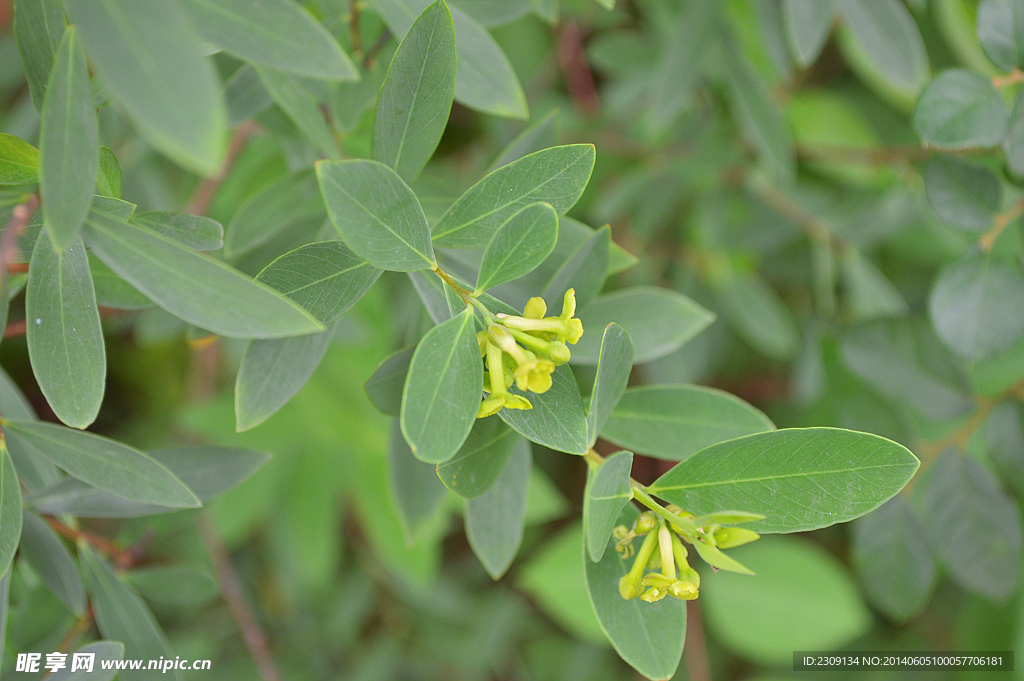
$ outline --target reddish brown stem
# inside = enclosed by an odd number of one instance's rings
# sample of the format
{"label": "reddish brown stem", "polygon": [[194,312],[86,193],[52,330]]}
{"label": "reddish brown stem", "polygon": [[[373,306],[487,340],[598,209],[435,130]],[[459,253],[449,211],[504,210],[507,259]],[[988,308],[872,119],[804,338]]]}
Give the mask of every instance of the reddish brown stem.
{"label": "reddish brown stem", "polygon": [[239,125],[233,133],[223,162],[215,175],[200,182],[195,189],[186,206],[186,212],[196,215],[205,215],[218,189],[227,176],[245,145],[251,136],[255,134],[260,127],[253,121],[246,121]]}
{"label": "reddish brown stem", "polygon": [[54,517],[46,516],[45,520],[53,530],[62,536],[74,541],[84,541],[97,550],[105,554],[114,561],[115,565],[121,570],[130,568],[135,562],[130,552],[123,549],[109,539],[67,526],[62,523]]}
{"label": "reddish brown stem", "polygon": [[225,545],[212,522],[205,513],[197,513],[196,518],[197,528],[208,553],[213,563],[217,579],[223,596],[250,652],[261,678],[265,681],[281,681],[282,677],[270,654],[265,635],[256,620],[244,595],[240,580],[232,564]]}
{"label": "reddish brown stem", "polygon": [[24,231],[39,205],[39,196],[36,192],[22,203],[15,207],[0,237],[0,261],[4,266],[17,262],[20,258],[17,243],[18,238]]}
{"label": "reddish brown stem", "polygon": [[582,31],[576,22],[569,22],[562,28],[558,41],[558,57],[570,95],[576,107],[582,114],[591,115],[597,112],[600,104],[593,75],[586,58]]}

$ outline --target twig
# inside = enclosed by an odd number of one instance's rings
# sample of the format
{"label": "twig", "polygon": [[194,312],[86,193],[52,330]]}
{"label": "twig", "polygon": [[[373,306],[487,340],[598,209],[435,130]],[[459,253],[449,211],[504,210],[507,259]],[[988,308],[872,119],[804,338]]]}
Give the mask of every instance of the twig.
{"label": "twig", "polygon": [[17,243],[18,238],[24,231],[39,205],[39,193],[34,193],[22,203],[15,207],[2,235],[0,235],[0,261],[4,266],[16,262],[19,258]]}
{"label": "twig", "polygon": [[600,104],[593,75],[586,59],[584,48],[582,31],[576,22],[569,22],[561,30],[557,45],[559,63],[562,69],[571,98],[582,114],[589,115],[596,113]]}
{"label": "twig", "polygon": [[65,653],[69,652],[77,638],[85,632],[90,627],[94,620],[94,614],[91,604],[87,604],[85,613],[78,619],[61,641],[57,647],[57,651]]}
{"label": "twig", "polygon": [[1015,219],[1024,214],[1024,198],[1016,203],[1007,211],[996,216],[994,220],[993,227],[986,231],[979,239],[979,247],[986,252],[991,252],[996,241],[1008,225]]}
{"label": "twig", "polygon": [[130,552],[123,549],[109,539],[67,526],[55,518],[50,516],[43,517],[50,527],[60,535],[74,541],[85,541],[94,548],[110,557],[119,569],[129,569],[136,561]]}
{"label": "twig", "polygon": [[354,58],[358,60],[362,54],[362,43],[360,25],[360,17],[359,0],[350,0],[350,31],[352,46],[352,54]]}
{"label": "twig", "polygon": [[245,121],[237,127],[232,135],[223,162],[215,175],[200,182],[197,186],[186,205],[186,212],[196,215],[205,215],[220,185],[226,178],[238,156],[251,136],[256,133],[259,128],[258,124],[253,121]]}
{"label": "twig", "polygon": [[250,608],[243,593],[240,580],[230,560],[226,547],[213,524],[206,514],[201,512],[195,515],[197,528],[208,553],[213,563],[219,585],[224,598],[251,654],[261,678],[265,681],[281,681],[282,677],[270,654],[265,636]]}
{"label": "twig", "polygon": [[366,53],[362,62],[362,66],[364,70],[372,69],[375,65],[375,61],[379,53],[387,43],[391,35],[390,31],[385,28],[374,43]]}
{"label": "twig", "polygon": [[960,157],[977,155],[991,152],[991,149],[983,147],[972,147],[956,149],[935,146],[905,145],[862,148],[836,145],[815,144],[811,145],[805,144],[797,147],[798,157],[819,161],[828,161],[883,166],[898,164],[911,164],[926,160],[938,152]]}
{"label": "twig", "polygon": [[992,83],[994,87],[999,88],[1017,84],[1024,83],[1024,72],[1016,68],[1007,74],[1002,76],[997,75],[992,77]]}

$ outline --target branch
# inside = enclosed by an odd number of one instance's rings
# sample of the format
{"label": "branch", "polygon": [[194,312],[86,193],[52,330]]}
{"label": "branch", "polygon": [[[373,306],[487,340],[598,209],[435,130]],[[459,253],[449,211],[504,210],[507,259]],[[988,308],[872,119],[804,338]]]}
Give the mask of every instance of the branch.
{"label": "branch", "polygon": [[130,568],[136,561],[130,550],[123,549],[109,539],[84,531],[67,526],[52,516],[44,516],[45,522],[56,532],[62,536],[73,541],[84,541],[97,550],[103,553],[113,560],[117,567],[122,570]]}
{"label": "branch", "polygon": [[15,207],[0,238],[0,262],[5,266],[17,262],[20,257],[17,244],[17,240],[24,231],[40,203],[38,192],[34,193],[22,203]]}
{"label": "branch", "polygon": [[219,187],[227,176],[248,140],[259,130],[258,124],[251,120],[244,122],[237,127],[232,135],[225,157],[220,167],[215,175],[200,182],[195,189],[186,205],[185,212],[197,215],[205,215]]}
{"label": "branch", "polygon": [[1008,211],[999,214],[995,216],[993,227],[986,231],[979,239],[979,247],[986,252],[991,252],[996,241],[1008,225],[1015,219],[1024,214],[1024,198],[1016,203]]}
{"label": "branch", "polygon": [[600,103],[593,75],[587,61],[583,43],[583,34],[577,22],[569,22],[562,29],[559,36],[557,46],[559,63],[562,69],[571,98],[579,111],[586,115],[597,113]]}
{"label": "branch", "polygon": [[264,681],[282,681],[282,677],[270,654],[265,636],[250,608],[243,593],[240,580],[232,565],[226,547],[209,517],[205,513],[201,512],[196,515],[196,525],[205,547],[213,563],[222,594],[242,635],[260,675]]}

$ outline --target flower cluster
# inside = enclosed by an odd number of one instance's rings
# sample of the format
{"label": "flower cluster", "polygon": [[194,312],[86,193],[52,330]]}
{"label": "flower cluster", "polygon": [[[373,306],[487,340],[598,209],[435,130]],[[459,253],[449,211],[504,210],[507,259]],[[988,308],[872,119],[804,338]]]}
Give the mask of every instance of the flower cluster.
{"label": "flower cluster", "polygon": [[[653,603],[669,596],[684,600],[694,600],[699,596],[700,576],[687,562],[688,552],[679,537],[671,531],[664,521],[655,518],[649,511],[639,517],[633,531],[626,534],[624,527],[618,528],[620,547],[629,546],[631,551],[632,537],[646,535],[631,570],[620,581],[619,587],[621,596],[628,600],[639,596],[642,600]],[[653,572],[644,574],[648,568]]]}
{"label": "flower cluster", "polygon": [[574,288],[565,292],[562,311],[559,316],[545,317],[547,308],[543,298],[535,297],[528,301],[522,317],[498,313],[486,330],[478,333],[481,354],[485,361],[484,389],[489,394],[481,403],[477,418],[489,416],[504,408],[517,409],[533,409],[528,398],[508,392],[513,384],[522,392],[545,393],[552,385],[552,374],[557,366],[569,362],[570,354],[567,344],[575,344],[583,334],[582,322],[574,317],[576,305]]}

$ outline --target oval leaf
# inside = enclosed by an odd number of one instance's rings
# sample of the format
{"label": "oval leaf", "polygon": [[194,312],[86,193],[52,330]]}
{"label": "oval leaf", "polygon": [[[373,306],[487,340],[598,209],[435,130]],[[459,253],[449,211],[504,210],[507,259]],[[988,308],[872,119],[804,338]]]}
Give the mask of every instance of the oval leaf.
{"label": "oval leaf", "polygon": [[521,438],[517,433],[509,428],[501,419],[492,416],[477,420],[465,442],[455,456],[447,461],[437,465],[437,474],[445,486],[463,498],[470,499],[481,496],[494,484]]}
{"label": "oval leaf", "polygon": [[924,175],[925,187],[929,203],[941,218],[961,228],[972,231],[980,231],[992,226],[994,217],[1002,205],[1002,186],[993,172],[983,166],[966,162],[950,156],[940,155],[931,159],[925,168]]}
{"label": "oval leaf", "polygon": [[99,162],[98,124],[85,54],[75,27],[71,26],[65,31],[48,84],[41,114],[40,143],[40,193],[45,226],[54,249],[62,253],[72,246],[89,209],[95,185]]}
{"label": "oval leaf", "polygon": [[861,516],[877,507],[895,494],[907,483],[919,466],[917,458],[903,446],[879,436],[832,428],[809,428],[772,431],[730,440],[702,450],[676,466],[657,480],[647,491],[698,515],[735,507],[766,516],[765,520],[753,523],[748,528],[760,533],[788,533],[820,528]]}
{"label": "oval leaf", "polygon": [[670,460],[684,460],[706,447],[742,436],[773,430],[774,426],[770,419],[754,407],[729,393],[716,389],[690,385],[660,385],[628,389],[616,405],[601,433],[602,437],[620,446],[655,457]]}
{"label": "oval leaf", "polygon": [[572,349],[572,362],[579,364],[596,364],[599,357],[601,335],[592,330],[603,329],[610,323],[619,324],[629,335],[635,347],[635,362],[640,363],[651,361],[674,351],[713,322],[715,315],[681,294],[674,291],[651,287],[633,287],[598,297],[578,313],[585,330],[583,337]]}
{"label": "oval leaf", "polygon": [[61,421],[72,427],[85,428],[95,420],[103,399],[106,376],[106,354],[95,294],[86,251],[81,239],[76,235],[71,246],[61,254],[55,253],[49,240],[44,238],[37,239],[31,262],[26,293],[27,344],[33,372],[48,403]]}
{"label": "oval leaf", "polygon": [[624,450],[609,457],[595,469],[589,470],[584,496],[582,516],[585,543],[590,560],[596,562],[601,560],[620,514],[623,508],[633,496],[630,477],[632,468],[633,454]]}
{"label": "oval leaf", "polygon": [[75,614],[82,615],[86,605],[85,589],[76,564],[64,544],[43,519],[32,513],[24,512],[20,546],[21,554],[29,563],[49,590]]}
{"label": "oval leaf", "polygon": [[558,215],[550,204],[536,203],[528,206],[512,216],[501,226],[488,243],[481,260],[476,287],[477,294],[493,287],[516,279],[532,271],[550,255],[557,241],[558,229]]}
{"label": "oval leaf", "polygon": [[11,447],[45,458],[74,477],[98,488],[130,500],[178,508],[199,507],[201,503],[195,494],[172,472],[147,454],[107,438],[46,423],[4,421],[3,432]]}
{"label": "oval leaf", "polygon": [[[632,566],[633,558],[623,559],[611,541],[599,563],[584,559],[589,597],[601,627],[622,659],[646,677],[653,679],[668,679],[674,675],[679,664],[686,635],[687,606],[685,602],[669,597],[651,604],[638,599],[624,600],[619,593],[619,582]],[[623,511],[617,522],[628,527],[637,519],[638,511],[630,504]]]}
{"label": "oval leaf", "polygon": [[389,441],[388,456],[388,468],[391,493],[401,524],[407,547],[417,544],[430,527],[436,511],[446,495],[446,489],[438,479],[435,467],[416,459],[412,454],[402,434],[397,420],[393,420]]}
{"label": "oval leaf", "polygon": [[1001,143],[1007,128],[1007,111],[1001,95],[989,78],[964,70],[949,70],[936,77],[922,93],[915,109],[913,120],[915,128],[923,143],[952,148],[963,148],[975,146],[992,146]]}
{"label": "oval leaf", "polygon": [[626,389],[633,362],[634,353],[632,341],[624,329],[616,324],[610,324],[604,329],[596,376],[588,410],[588,439],[592,448]]}
{"label": "oval leaf", "polygon": [[0,185],[18,185],[31,183],[37,181],[40,162],[40,152],[36,148],[17,137],[4,133],[0,133]]}
{"label": "oval leaf", "polygon": [[577,202],[589,180],[595,161],[594,145],[579,144],[555,147],[536,152],[491,172],[463,194],[445,213],[431,231],[438,246],[453,248],[483,248],[505,221],[524,207],[535,202],[548,202],[561,216]]}
{"label": "oval leaf", "polygon": [[985,52],[993,62],[1006,71],[1011,71],[1024,65],[1024,7],[1014,0],[982,0],[977,9],[977,33]]}
{"label": "oval leaf", "polygon": [[284,176],[267,184],[247,199],[236,211],[224,234],[225,256],[231,258],[245,254],[275,237],[288,227],[302,221],[313,219],[324,215],[323,202],[319,195],[319,189],[313,173],[305,171]]}
{"label": "oval leaf", "polygon": [[406,34],[394,56],[378,96],[373,131],[373,157],[393,169],[406,183],[414,181],[435,150],[448,121],[455,89],[456,68],[455,35],[451,15],[443,0],[439,0],[425,9]]}
{"label": "oval leaf", "polygon": [[558,367],[552,375],[553,384],[549,390],[541,394],[520,392],[516,386],[512,386],[510,393],[524,396],[534,407],[530,410],[517,410],[503,409],[497,413],[502,420],[529,440],[556,450],[583,456],[589,449],[587,434],[587,420],[577,385],[571,369],[564,365]]}
{"label": "oval leaf", "polygon": [[359,258],[342,243],[336,240],[307,244],[279,257],[258,274],[255,279],[279,291],[301,305],[323,323],[330,324],[350,309],[369,289],[380,275],[381,271]]}
{"label": "oval leaf", "polygon": [[470,546],[492,579],[498,580],[507,570],[519,549],[523,537],[528,485],[532,464],[530,444],[518,438],[510,456],[494,484],[482,495],[469,500],[466,505],[466,531]]}
{"label": "oval leaf", "polygon": [[1024,274],[1019,263],[987,254],[975,252],[966,255],[940,271],[929,299],[929,313],[937,333],[947,345],[968,359],[974,361],[988,358],[1007,350],[1024,336]]}
{"label": "oval leaf", "polygon": [[459,315],[431,329],[420,342],[412,358],[402,398],[401,427],[413,453],[418,459],[431,463],[441,463],[453,457],[465,441],[475,421],[482,397],[482,366],[472,308],[468,308]]}
{"label": "oval leaf", "polygon": [[375,161],[355,160],[336,162],[317,162],[316,172],[331,221],[347,245],[358,255],[374,266],[385,270],[412,271],[433,268],[435,264],[429,229],[425,215],[415,195],[405,182],[390,168]]}
{"label": "oval leaf", "polygon": [[212,175],[218,168],[225,149],[226,111],[213,65],[203,55],[199,38],[178,4],[154,0],[98,0],[94,2],[70,2],[65,7],[86,45],[91,62],[105,85],[112,91],[151,144],[181,164],[204,175]]}
{"label": "oval leaf", "polygon": [[268,286],[253,281],[223,263],[187,250],[178,242],[139,226],[126,225],[101,215],[93,214],[86,225],[89,246],[112,270],[160,306],[183,320],[210,331],[231,337],[266,338],[290,336],[323,331],[323,326],[303,308]]}
{"label": "oval leaf", "polygon": [[358,70],[328,31],[304,8],[289,0],[262,0],[256,3],[245,0],[187,0],[181,4],[205,39],[243,60],[291,72],[301,76],[330,80],[359,80]]}
{"label": "oval leaf", "polygon": [[14,8],[14,31],[31,96],[37,110],[42,109],[46,86],[52,71],[55,55],[66,27],[61,0],[36,0],[28,2],[19,1]]}

